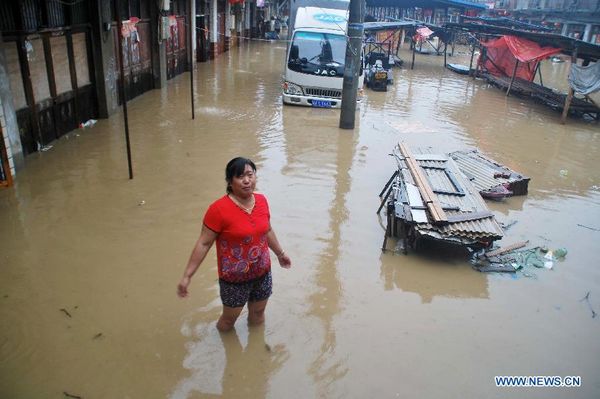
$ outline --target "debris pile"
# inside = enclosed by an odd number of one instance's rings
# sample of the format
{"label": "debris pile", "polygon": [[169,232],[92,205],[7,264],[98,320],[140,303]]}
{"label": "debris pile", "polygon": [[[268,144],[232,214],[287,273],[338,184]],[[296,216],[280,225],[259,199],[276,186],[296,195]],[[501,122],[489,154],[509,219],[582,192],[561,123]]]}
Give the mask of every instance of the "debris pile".
{"label": "debris pile", "polygon": [[488,251],[482,250],[473,254],[471,261],[474,269],[483,272],[491,272],[514,273],[520,271],[528,277],[532,277],[531,271],[535,268],[542,269],[553,269],[555,262],[564,259],[568,251],[564,248],[559,248],[552,250],[545,247],[538,246],[530,248],[524,248],[528,245],[528,241],[522,241],[500,248]]}
{"label": "debris pile", "polygon": [[387,237],[403,238],[405,252],[409,247],[417,249],[421,241],[425,239],[460,245],[477,249],[490,247],[494,241],[503,237],[502,229],[486,205],[479,192],[463,174],[451,157],[445,155],[429,154],[413,155],[405,144],[399,144],[394,150],[393,154],[396,158],[398,167],[380,194],[382,202],[378,212],[387,204],[387,228],[383,247],[385,251]]}

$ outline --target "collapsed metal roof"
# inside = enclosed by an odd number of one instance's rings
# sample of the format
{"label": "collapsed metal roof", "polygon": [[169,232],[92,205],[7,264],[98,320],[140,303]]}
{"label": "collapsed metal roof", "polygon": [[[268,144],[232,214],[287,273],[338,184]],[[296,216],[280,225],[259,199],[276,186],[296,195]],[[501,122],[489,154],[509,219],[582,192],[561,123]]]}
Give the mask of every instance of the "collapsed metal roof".
{"label": "collapsed metal roof", "polygon": [[[526,195],[528,191],[528,184],[531,179],[493,160],[486,157],[477,150],[471,151],[456,151],[448,154],[457,164],[463,173],[473,184],[479,191],[483,197],[496,198],[498,199],[510,195]],[[501,189],[505,188],[508,192]],[[500,194],[505,193],[505,195]]]}
{"label": "collapsed metal roof", "polygon": [[[503,237],[503,231],[486,205],[478,190],[461,172],[454,160],[446,155],[428,154],[409,155],[395,151],[399,168],[391,201],[394,211],[394,215],[402,223],[408,224],[413,228],[417,238],[423,237],[470,246],[484,242],[488,244]],[[414,160],[425,176],[429,186],[444,213],[445,221],[436,220],[431,209],[431,201],[424,196],[422,189],[423,182],[415,176],[409,164],[410,157]]]}

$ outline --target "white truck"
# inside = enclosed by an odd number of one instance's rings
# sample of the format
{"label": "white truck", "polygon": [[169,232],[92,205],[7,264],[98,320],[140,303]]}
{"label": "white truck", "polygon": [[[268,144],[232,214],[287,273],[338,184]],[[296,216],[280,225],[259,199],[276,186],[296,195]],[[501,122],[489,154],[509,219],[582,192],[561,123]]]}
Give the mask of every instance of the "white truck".
{"label": "white truck", "polygon": [[[347,28],[349,0],[296,0],[291,3],[290,21],[288,31],[288,42],[283,89],[283,103],[290,104],[324,108],[340,108],[341,104],[347,35]],[[359,88],[363,85],[362,68],[360,69]]]}

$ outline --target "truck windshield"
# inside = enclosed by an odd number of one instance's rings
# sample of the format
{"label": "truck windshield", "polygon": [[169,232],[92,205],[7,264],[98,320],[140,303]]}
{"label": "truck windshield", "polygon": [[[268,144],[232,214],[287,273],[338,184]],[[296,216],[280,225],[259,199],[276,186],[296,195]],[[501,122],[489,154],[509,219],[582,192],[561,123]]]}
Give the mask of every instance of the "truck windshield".
{"label": "truck windshield", "polygon": [[343,35],[324,33],[310,32],[296,32],[293,39],[290,49],[288,63],[288,68],[296,72],[319,75],[334,77],[343,77],[346,46],[346,37]]}

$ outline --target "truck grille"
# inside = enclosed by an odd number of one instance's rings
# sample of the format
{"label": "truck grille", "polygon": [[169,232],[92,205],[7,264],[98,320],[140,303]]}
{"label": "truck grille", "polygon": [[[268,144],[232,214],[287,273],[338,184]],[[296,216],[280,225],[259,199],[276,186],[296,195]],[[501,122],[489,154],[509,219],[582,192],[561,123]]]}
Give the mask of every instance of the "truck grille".
{"label": "truck grille", "polygon": [[308,96],[322,97],[327,98],[341,98],[342,93],[340,90],[315,88],[305,88],[305,91]]}

